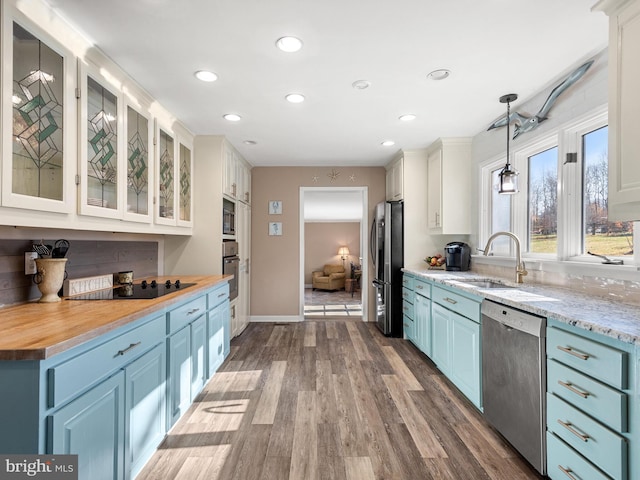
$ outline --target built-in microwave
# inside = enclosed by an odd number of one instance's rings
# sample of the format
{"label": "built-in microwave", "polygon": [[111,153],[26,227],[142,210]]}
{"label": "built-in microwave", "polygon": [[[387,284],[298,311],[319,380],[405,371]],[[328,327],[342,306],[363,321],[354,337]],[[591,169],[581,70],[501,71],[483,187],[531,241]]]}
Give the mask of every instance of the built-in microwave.
{"label": "built-in microwave", "polygon": [[223,234],[230,235],[235,235],[235,204],[227,199],[223,199]]}

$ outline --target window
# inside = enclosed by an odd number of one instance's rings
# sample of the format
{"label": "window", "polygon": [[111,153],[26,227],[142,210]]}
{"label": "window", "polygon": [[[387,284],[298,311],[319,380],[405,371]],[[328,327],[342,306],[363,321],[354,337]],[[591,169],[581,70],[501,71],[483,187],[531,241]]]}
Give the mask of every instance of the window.
{"label": "window", "polygon": [[[608,218],[608,132],[606,107],[601,107],[594,112],[543,136],[532,134],[529,143],[516,144],[511,162],[520,173],[520,192],[515,195],[498,195],[497,190],[498,174],[506,159],[497,157],[481,166],[484,192],[480,234],[480,243],[485,242],[490,235],[498,231],[511,231],[520,238],[527,256],[548,259],[599,262],[603,260],[592,256],[588,252],[609,257],[634,257],[633,222],[610,222]],[[508,239],[498,238],[492,250],[495,255],[512,256],[513,252]]]}
{"label": "window", "polygon": [[590,252],[607,256],[618,256],[633,255],[633,222],[608,222],[608,127],[604,126],[582,135],[582,162],[583,168],[582,177],[583,199],[583,246],[582,253]]}
{"label": "window", "polygon": [[528,228],[528,251],[534,253],[557,253],[558,235],[558,200],[557,196],[558,178],[558,148],[557,146],[528,157],[528,184],[527,188],[529,197],[528,208],[529,223]]}

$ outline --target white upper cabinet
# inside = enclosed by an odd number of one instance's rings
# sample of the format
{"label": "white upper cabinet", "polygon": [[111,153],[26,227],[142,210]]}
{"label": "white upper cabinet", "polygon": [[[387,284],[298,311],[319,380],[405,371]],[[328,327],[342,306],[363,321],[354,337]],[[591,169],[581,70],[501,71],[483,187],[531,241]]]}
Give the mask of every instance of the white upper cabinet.
{"label": "white upper cabinet", "polygon": [[638,133],[638,114],[640,110],[640,61],[640,0],[602,0],[593,8],[604,11],[610,17],[609,36],[609,183],[608,208],[609,221],[640,221],[640,137]]}
{"label": "white upper cabinet", "polygon": [[428,210],[427,219],[430,232],[434,234],[471,234],[471,213],[472,209],[470,192],[471,188],[471,138],[443,138],[438,140],[428,148],[427,189],[427,202]]}
{"label": "white upper cabinet", "polygon": [[75,209],[74,175],[76,170],[75,157],[75,134],[76,114],[74,90],[75,59],[71,53],[53,38],[17,12],[10,9],[7,2],[2,2],[2,136],[1,140],[2,148],[1,162],[2,166],[2,206],[51,212],[70,213]]}
{"label": "white upper cabinet", "polygon": [[150,223],[152,218],[153,182],[153,122],[146,109],[126,102],[126,111],[124,117],[124,127],[126,147],[126,184],[124,204],[126,206],[124,214],[124,220]]}
{"label": "white upper cabinet", "polygon": [[70,27],[43,1],[3,0],[1,4],[1,38],[2,57],[0,82],[1,100],[0,177],[0,224],[29,227],[187,235],[192,234],[193,220],[192,186],[193,176],[193,135],[119,67]]}
{"label": "white upper cabinet", "polygon": [[193,226],[193,211],[192,190],[193,178],[192,174],[193,170],[193,145],[190,143],[186,144],[185,140],[179,138],[178,157],[179,162],[178,167],[178,181],[176,185],[177,189],[178,211],[177,225],[182,226]]}
{"label": "white upper cabinet", "polygon": [[233,199],[238,200],[244,203],[250,204],[251,176],[250,169],[252,168],[226,139],[223,143],[223,156],[224,160],[223,167],[223,194]]}
{"label": "white upper cabinet", "polygon": [[97,70],[80,62],[79,100],[80,104],[79,141],[80,163],[80,199],[79,210],[81,214],[110,218],[122,218],[123,212],[121,194],[126,181],[126,169],[123,163],[123,102],[116,85],[112,85]]}
{"label": "white upper cabinet", "polygon": [[386,167],[386,200],[391,201],[403,200],[404,196],[404,184],[403,179],[404,171],[404,159],[402,154],[400,154],[388,165]]}

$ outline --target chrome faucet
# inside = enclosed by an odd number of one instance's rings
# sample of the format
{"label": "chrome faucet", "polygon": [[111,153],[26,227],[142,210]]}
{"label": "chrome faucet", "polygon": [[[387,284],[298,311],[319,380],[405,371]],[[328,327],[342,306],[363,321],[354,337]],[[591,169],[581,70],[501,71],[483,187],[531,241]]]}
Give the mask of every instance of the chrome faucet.
{"label": "chrome faucet", "polygon": [[521,258],[521,244],[519,238],[514,234],[510,232],[503,231],[499,231],[490,236],[485,247],[484,252],[485,256],[489,255],[491,245],[495,238],[499,236],[506,236],[512,238],[514,241],[516,249],[516,267],[515,273],[516,277],[516,283],[523,283],[523,276],[526,276],[528,272],[526,271],[524,263]]}

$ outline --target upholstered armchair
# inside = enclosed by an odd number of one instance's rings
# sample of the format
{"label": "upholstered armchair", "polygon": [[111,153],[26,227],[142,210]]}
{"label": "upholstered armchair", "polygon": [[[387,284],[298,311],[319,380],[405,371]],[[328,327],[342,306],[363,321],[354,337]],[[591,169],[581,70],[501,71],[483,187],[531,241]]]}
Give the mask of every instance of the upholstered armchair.
{"label": "upholstered armchair", "polygon": [[326,264],[322,271],[312,271],[312,289],[335,290],[344,289],[345,285],[345,279],[346,275],[344,267],[341,265],[334,265]]}

